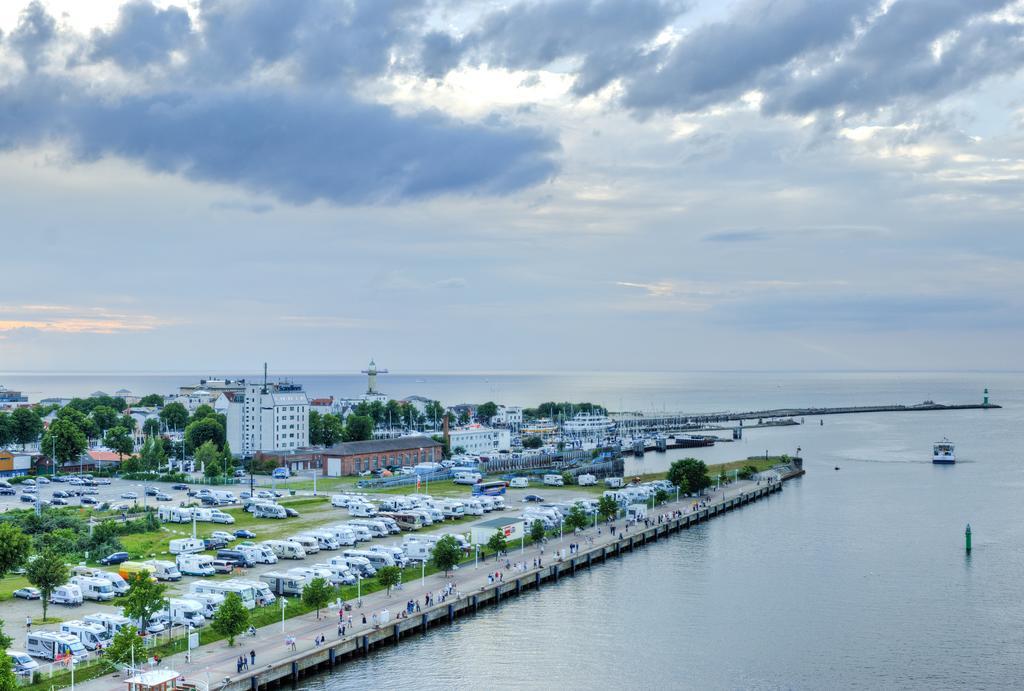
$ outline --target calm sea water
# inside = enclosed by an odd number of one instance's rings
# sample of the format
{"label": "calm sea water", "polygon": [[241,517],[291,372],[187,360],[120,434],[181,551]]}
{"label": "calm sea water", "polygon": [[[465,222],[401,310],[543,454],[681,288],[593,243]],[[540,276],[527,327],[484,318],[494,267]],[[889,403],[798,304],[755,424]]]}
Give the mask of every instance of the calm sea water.
{"label": "calm sea water", "polygon": [[[1024,685],[1024,438],[1024,374],[838,374],[686,373],[420,377],[384,379],[383,390],[435,396],[446,402],[487,398],[525,404],[551,399],[588,399],[617,408],[661,408],[699,411],[793,405],[979,400],[986,385],[1003,410],[863,415],[808,419],[804,426],[747,431],[745,440],[686,452],[712,462],[803,448],[808,476],[788,484],[779,495],[551,587],[343,666],[335,673],[304,681],[301,688],[514,688],[625,689],[654,688],[1006,688]],[[154,380],[49,378],[70,393],[69,387],[147,390]],[[312,393],[352,394],[362,387],[360,378],[301,377]],[[945,435],[956,442],[959,461],[953,468],[930,464],[931,444]],[[672,456],[649,454],[630,468],[635,471],[664,469]],[[0,377],[10,388],[46,389],[40,378]],[[965,556],[963,532],[968,521],[974,530],[974,554]]]}

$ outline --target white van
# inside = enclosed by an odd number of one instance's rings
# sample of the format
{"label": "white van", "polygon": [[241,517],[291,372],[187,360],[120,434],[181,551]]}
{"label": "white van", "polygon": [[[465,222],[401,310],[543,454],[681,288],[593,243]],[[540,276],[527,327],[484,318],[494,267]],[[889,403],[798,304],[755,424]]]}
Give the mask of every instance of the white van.
{"label": "white van", "polygon": [[440,509],[430,506],[422,505],[413,509],[407,510],[406,513],[423,516],[424,520],[424,525],[427,526],[431,525],[435,522],[443,521],[444,517],[443,513]]}
{"label": "white van", "polygon": [[318,578],[320,578],[330,583],[333,576],[332,572],[329,566],[325,565],[321,566],[309,565],[311,566],[297,567],[291,568],[287,570],[286,575],[296,578],[304,578],[307,584]]}
{"label": "white van", "polygon": [[83,621],[90,624],[97,624],[105,628],[112,638],[121,628],[132,624],[129,618],[104,612],[99,612],[83,616]]}
{"label": "white van", "polygon": [[260,580],[238,579],[231,579],[231,582],[250,586],[254,588],[256,592],[256,598],[257,606],[267,606],[276,603],[276,598],[267,583]]}
{"label": "white van", "polygon": [[357,581],[356,577],[347,566],[332,564],[318,563],[311,566],[314,569],[325,570],[330,573],[329,582],[333,585],[355,585]]}
{"label": "white van", "polygon": [[11,661],[12,667],[16,675],[31,675],[39,669],[39,663],[34,660],[26,653],[22,651],[10,650],[5,651]]}
{"label": "white van", "polygon": [[200,580],[190,584],[189,589],[189,593],[186,597],[193,600],[192,595],[194,593],[202,594],[212,593],[225,596],[229,593],[235,593],[239,595],[242,600],[244,606],[248,609],[254,609],[256,605],[256,589],[251,585],[242,584],[232,581],[216,582],[212,581]]}
{"label": "white van", "polygon": [[77,606],[83,604],[83,597],[81,589],[75,584],[71,583],[59,586],[51,592],[50,601],[51,604],[61,604],[71,606]]}
{"label": "white van", "polygon": [[562,476],[557,474],[547,474],[543,476],[543,484],[549,486],[564,486],[564,482]]}
{"label": "white van", "polygon": [[182,554],[197,553],[205,550],[205,545],[203,539],[193,538],[181,538],[179,539],[174,539],[169,542],[169,552],[174,555]]}
{"label": "white van", "polygon": [[465,507],[461,502],[449,500],[441,502],[440,508],[445,518],[457,519],[462,518],[465,514]]}
{"label": "white van", "polygon": [[482,479],[482,474],[476,471],[462,470],[457,470],[454,472],[453,483],[456,484],[471,485],[475,484]]}
{"label": "white van", "polygon": [[613,489],[620,488],[624,485],[622,477],[609,477],[604,480],[605,486]]}
{"label": "white van", "polygon": [[307,581],[303,576],[274,572],[260,574],[260,580],[267,584],[271,591],[277,595],[301,595]]}
{"label": "white van", "polygon": [[233,492],[220,490],[214,490],[210,494],[222,504],[230,504],[235,503],[238,501]]}
{"label": "white van", "polygon": [[345,495],[331,495],[331,505],[336,508],[346,508],[348,504],[348,497]]}
{"label": "white van", "polygon": [[83,662],[88,659],[88,652],[85,647],[76,636],[66,633],[40,631],[27,634],[27,653],[34,657],[51,661],[63,656],[70,654],[76,662]]}
{"label": "white van", "polygon": [[352,546],[356,544],[357,540],[356,534],[350,527],[342,526],[335,526],[324,529],[325,531],[330,533],[341,546]]}
{"label": "white van", "polygon": [[219,509],[212,509],[210,512],[210,520],[215,523],[224,524],[235,524],[235,518],[231,515],[224,512]]}
{"label": "white van", "polygon": [[278,559],[304,559],[306,555],[302,545],[296,542],[279,540],[269,540],[263,542],[262,545],[270,548]]}
{"label": "white van", "polygon": [[350,529],[355,535],[357,541],[368,541],[372,539],[372,534],[367,527],[352,522],[348,522],[340,525],[340,527],[344,527]]}
{"label": "white van", "polygon": [[488,498],[491,500],[494,510],[500,511],[505,510],[506,506],[504,497],[500,496],[489,496]]}
{"label": "white van", "polygon": [[211,576],[215,574],[212,557],[200,554],[179,554],[176,559],[177,565],[180,572],[185,575],[196,576]]}
{"label": "white van", "polygon": [[490,512],[494,510],[493,498],[489,496],[485,495],[480,495],[474,499],[479,502],[483,508],[484,512]]}
{"label": "white van", "polygon": [[341,545],[331,532],[322,530],[312,530],[302,534],[316,539],[318,545],[321,550],[327,550],[327,551],[340,549]]}
{"label": "white van", "polygon": [[435,542],[424,542],[414,541],[407,543],[403,542],[402,550],[407,560],[412,563],[417,563],[427,561],[431,558],[431,556]]}
{"label": "white van", "polygon": [[597,479],[595,475],[589,474],[582,474],[577,477],[577,484],[580,486],[593,486],[597,484]]}
{"label": "white van", "polygon": [[404,568],[408,562],[404,553],[403,549],[394,546],[378,545],[374,545],[369,548],[369,551],[374,552],[391,555],[394,560],[396,565]]}
{"label": "white van", "polygon": [[157,516],[161,522],[180,523],[190,522],[192,519],[192,512],[190,508],[186,508],[165,506],[158,507]]}
{"label": "white van", "polygon": [[269,547],[258,545],[239,545],[234,548],[243,554],[250,561],[257,564],[276,564],[278,560],[273,551]]}
{"label": "white van", "polygon": [[174,624],[196,627],[200,627],[206,624],[204,603],[191,599],[172,598],[168,600],[168,608],[167,610],[170,621]]}
{"label": "white van", "polygon": [[480,501],[476,499],[468,499],[461,502],[463,505],[465,515],[478,516],[484,515],[484,508]]}
{"label": "white van", "polygon": [[116,595],[112,583],[105,578],[101,578],[92,576],[73,576],[70,580],[71,583],[78,586],[81,590],[83,598],[98,601],[111,601]]}
{"label": "white van", "polygon": [[349,515],[355,517],[371,517],[376,516],[377,512],[375,508],[370,503],[352,503],[347,508]]}
{"label": "white van", "polygon": [[256,504],[253,511],[254,517],[259,518],[283,519],[287,518],[287,513],[284,507],[275,503],[261,503]]}
{"label": "white van", "polygon": [[152,575],[159,580],[166,581],[176,581],[181,580],[182,576],[175,563],[167,561],[157,560],[150,560],[143,563],[153,566],[155,570]]}
{"label": "white van", "polygon": [[359,557],[368,560],[376,571],[385,566],[397,566],[396,562],[393,556],[389,554],[367,550],[345,550],[342,555],[347,558],[354,557]]}
{"label": "white van", "polygon": [[320,550],[319,544],[317,538],[307,535],[298,535],[287,538],[287,541],[299,544],[303,548],[304,556],[318,553]]}
{"label": "white van", "polygon": [[513,477],[509,483],[509,488],[529,488],[529,479],[526,477]]}
{"label": "white van", "polygon": [[60,624],[60,632],[73,635],[79,639],[86,649],[92,651],[105,647],[111,642],[112,638],[106,627],[98,624],[89,623],[78,620],[71,620]]}

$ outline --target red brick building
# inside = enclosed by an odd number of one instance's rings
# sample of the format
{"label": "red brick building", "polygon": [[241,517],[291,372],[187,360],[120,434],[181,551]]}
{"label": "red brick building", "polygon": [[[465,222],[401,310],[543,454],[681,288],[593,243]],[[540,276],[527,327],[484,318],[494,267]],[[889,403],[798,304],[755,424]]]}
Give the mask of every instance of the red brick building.
{"label": "red brick building", "polygon": [[334,477],[357,474],[391,466],[404,466],[408,467],[427,462],[440,462],[442,458],[443,445],[430,437],[422,436],[411,436],[398,438],[342,443],[320,452],[323,460],[323,475]]}

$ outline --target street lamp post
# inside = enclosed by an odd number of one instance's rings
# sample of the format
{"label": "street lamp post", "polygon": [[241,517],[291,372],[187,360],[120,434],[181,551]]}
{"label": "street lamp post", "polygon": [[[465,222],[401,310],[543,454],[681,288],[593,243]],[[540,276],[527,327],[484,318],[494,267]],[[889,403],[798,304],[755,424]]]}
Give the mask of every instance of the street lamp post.
{"label": "street lamp post", "polygon": [[425,569],[426,559],[424,558],[421,562],[421,587],[426,584],[425,583]]}
{"label": "street lamp post", "polygon": [[282,633],[284,632],[285,620],[285,613],[287,604],[287,600],[286,596],[282,595],[280,599],[281,605],[281,629]]}

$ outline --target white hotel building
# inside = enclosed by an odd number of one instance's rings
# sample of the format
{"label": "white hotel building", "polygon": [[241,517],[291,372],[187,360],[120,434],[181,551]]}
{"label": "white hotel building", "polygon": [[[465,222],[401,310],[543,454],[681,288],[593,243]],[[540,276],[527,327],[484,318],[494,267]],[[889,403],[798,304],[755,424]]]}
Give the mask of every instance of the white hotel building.
{"label": "white hotel building", "polygon": [[450,447],[453,454],[460,447],[469,455],[483,455],[494,454],[500,451],[509,451],[511,444],[510,430],[506,429],[485,427],[477,423],[466,427],[453,429],[449,433]]}
{"label": "white hotel building", "polygon": [[310,401],[300,385],[288,383],[266,384],[247,384],[243,393],[225,392],[218,400],[216,409],[226,411],[227,423],[226,437],[234,454],[247,456],[259,451],[287,451],[309,446],[309,432],[308,425]]}

